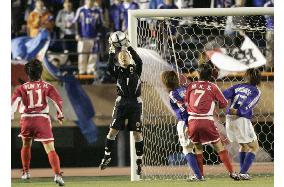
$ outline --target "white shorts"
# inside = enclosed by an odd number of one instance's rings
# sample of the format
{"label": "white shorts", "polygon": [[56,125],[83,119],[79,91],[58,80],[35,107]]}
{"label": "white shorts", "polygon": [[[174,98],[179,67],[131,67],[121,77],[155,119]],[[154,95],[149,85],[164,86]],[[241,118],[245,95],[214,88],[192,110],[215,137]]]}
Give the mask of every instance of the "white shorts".
{"label": "white shorts", "polygon": [[179,141],[182,147],[184,147],[190,145],[190,143],[192,143],[190,139],[189,138],[188,133],[185,132],[186,127],[187,127],[184,121],[179,121],[177,125],[177,131],[178,133]]}
{"label": "white shorts", "polygon": [[231,142],[244,143],[249,143],[255,141],[253,140],[257,140],[257,137],[251,122],[249,119],[242,117],[238,117],[230,115],[226,115],[226,130],[228,138]]}

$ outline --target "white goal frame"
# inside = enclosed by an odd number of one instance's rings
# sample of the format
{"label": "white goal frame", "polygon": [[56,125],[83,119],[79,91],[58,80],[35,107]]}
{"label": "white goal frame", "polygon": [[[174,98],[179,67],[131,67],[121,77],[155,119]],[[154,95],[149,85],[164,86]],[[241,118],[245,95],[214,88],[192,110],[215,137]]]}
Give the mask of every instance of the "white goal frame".
{"label": "white goal frame", "polygon": [[[135,49],[137,48],[137,31],[138,23],[137,18],[150,18],[150,17],[154,18],[177,17],[203,16],[239,16],[262,15],[274,15],[274,7],[239,7],[237,8],[202,8],[180,9],[162,9],[156,10],[158,9],[130,10],[128,12],[128,34],[131,46]],[[130,145],[131,167],[131,181],[137,181],[141,179],[136,174],[136,161],[135,142],[133,136],[133,132],[130,132]]]}

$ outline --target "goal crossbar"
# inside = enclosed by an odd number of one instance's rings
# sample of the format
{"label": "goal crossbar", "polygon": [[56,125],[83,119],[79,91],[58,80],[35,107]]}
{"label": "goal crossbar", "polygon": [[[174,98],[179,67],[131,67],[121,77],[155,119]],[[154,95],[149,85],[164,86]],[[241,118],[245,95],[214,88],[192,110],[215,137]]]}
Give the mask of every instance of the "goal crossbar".
{"label": "goal crossbar", "polygon": [[274,8],[272,7],[238,7],[236,8],[202,8],[180,9],[159,9],[158,11],[155,9],[133,10],[129,10],[128,13],[129,17],[143,18],[154,17],[177,17],[198,16],[236,16],[257,15],[274,15]]}

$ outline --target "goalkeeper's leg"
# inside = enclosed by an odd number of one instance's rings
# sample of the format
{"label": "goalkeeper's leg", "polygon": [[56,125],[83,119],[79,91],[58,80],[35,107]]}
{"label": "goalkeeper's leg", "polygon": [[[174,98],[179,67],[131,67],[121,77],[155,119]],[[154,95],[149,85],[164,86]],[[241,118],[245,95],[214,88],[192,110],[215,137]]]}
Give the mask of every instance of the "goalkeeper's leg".
{"label": "goalkeeper's leg", "polygon": [[110,162],[111,160],[111,153],[113,148],[114,142],[115,144],[115,139],[119,131],[113,128],[110,128],[110,129],[105,141],[105,150],[104,157],[101,162],[100,166],[99,166],[101,170],[106,169],[106,168]]}
{"label": "goalkeeper's leg", "polygon": [[136,163],[137,164],[136,173],[137,175],[141,175],[142,169],[142,161],[143,151],[144,143],[142,133],[143,132],[133,131],[133,134],[135,142],[135,146],[137,158]]}

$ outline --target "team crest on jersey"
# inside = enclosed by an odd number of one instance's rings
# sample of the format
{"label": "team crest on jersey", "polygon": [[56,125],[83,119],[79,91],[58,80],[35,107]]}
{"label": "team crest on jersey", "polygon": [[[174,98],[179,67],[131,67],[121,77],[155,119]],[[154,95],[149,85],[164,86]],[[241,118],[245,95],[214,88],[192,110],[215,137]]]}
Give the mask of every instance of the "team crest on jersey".
{"label": "team crest on jersey", "polygon": [[139,123],[141,122],[136,122],[136,127],[138,127],[139,128],[141,124]]}
{"label": "team crest on jersey", "polygon": [[130,73],[133,73],[134,71],[134,67],[130,67],[129,69]]}

